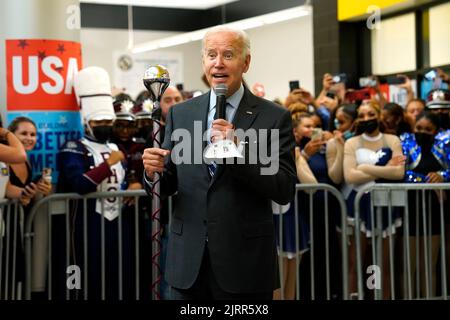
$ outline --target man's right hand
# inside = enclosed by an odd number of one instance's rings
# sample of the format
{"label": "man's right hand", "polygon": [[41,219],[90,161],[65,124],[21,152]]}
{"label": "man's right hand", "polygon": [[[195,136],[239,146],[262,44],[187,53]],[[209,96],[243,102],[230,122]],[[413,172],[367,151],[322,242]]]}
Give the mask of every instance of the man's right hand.
{"label": "man's right hand", "polygon": [[125,158],[124,154],[120,151],[112,151],[110,154],[109,159],[108,157],[107,162],[110,167],[114,165],[120,161],[124,160]]}
{"label": "man's right hand", "polygon": [[142,157],[143,161],[144,168],[148,178],[153,178],[153,173],[158,172],[163,172],[164,168],[164,158],[170,154],[170,151],[168,150],[157,148],[146,148]]}

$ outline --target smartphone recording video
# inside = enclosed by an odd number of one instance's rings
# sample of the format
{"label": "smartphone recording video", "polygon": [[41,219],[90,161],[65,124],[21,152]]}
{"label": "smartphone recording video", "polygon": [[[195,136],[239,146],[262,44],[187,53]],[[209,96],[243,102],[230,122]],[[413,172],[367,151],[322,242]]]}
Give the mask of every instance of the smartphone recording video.
{"label": "smartphone recording video", "polygon": [[326,94],[326,98],[327,97],[334,100],[334,99],[336,96],[336,94],[334,92],[330,91],[329,90]]}
{"label": "smartphone recording video", "polygon": [[314,128],[312,131],[311,140],[322,140],[322,129],[320,128]]}
{"label": "smartphone recording video", "polygon": [[359,79],[359,83],[360,87],[375,87],[377,83],[376,80],[370,77],[363,77]]}
{"label": "smartphone recording video", "polygon": [[293,80],[295,81],[290,81],[289,84],[290,92],[291,92],[296,89],[299,89],[300,87],[299,81],[297,80]]}
{"label": "smartphone recording video", "polygon": [[42,174],[40,174],[36,176],[32,179],[32,182],[35,184],[39,183],[39,182],[42,178]]}
{"label": "smartphone recording video", "polygon": [[347,75],[345,73],[341,73],[339,74],[333,75],[333,79],[332,77],[334,83],[345,83],[347,80]]}
{"label": "smartphone recording video", "polygon": [[431,70],[424,75],[424,76],[427,80],[431,80],[431,81],[435,79],[437,77],[437,73],[435,69],[433,69]]}

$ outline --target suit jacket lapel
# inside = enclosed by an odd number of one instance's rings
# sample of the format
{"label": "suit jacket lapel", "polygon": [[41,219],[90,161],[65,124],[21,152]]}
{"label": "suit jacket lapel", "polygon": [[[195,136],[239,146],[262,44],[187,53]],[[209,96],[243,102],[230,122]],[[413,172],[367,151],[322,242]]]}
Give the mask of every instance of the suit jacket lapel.
{"label": "suit jacket lapel", "polygon": [[[207,131],[207,122],[209,107],[210,96],[210,92],[209,92],[199,97],[198,106],[194,108],[193,115],[193,121],[201,121],[202,127],[201,131],[203,139],[203,133]],[[208,167],[204,164],[202,167],[202,171],[206,176],[208,180],[210,177]],[[202,141],[202,159],[203,155],[205,149],[207,145],[207,141]],[[194,138],[199,138],[194,136],[194,132],[191,133]]]}
{"label": "suit jacket lapel", "polygon": [[245,131],[248,130],[253,123],[259,111],[256,107],[257,107],[257,102],[255,98],[245,86],[244,95],[237,110],[234,118],[232,122],[236,129],[241,129]]}
{"label": "suit jacket lapel", "polygon": [[[248,130],[253,123],[259,111],[257,109],[257,102],[252,93],[244,86],[244,95],[236,112],[234,118],[232,122],[236,130],[237,129]],[[224,165],[218,165],[216,172],[213,178],[210,183],[210,188],[215,181],[219,178],[225,169]],[[224,163],[226,163],[226,159],[224,159]]]}

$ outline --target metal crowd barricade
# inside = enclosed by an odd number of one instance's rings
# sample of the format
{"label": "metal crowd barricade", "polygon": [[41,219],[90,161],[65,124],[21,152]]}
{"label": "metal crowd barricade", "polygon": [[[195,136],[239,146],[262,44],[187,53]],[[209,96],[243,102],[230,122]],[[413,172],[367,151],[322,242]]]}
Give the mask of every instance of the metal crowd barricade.
{"label": "metal crowd barricade", "polygon": [[[339,208],[332,208],[340,211],[340,220],[341,242],[339,255],[341,256],[342,273],[342,277],[340,282],[342,291],[342,299],[348,299],[348,276],[347,237],[347,215],[346,204],[341,192],[332,186],[327,184],[318,183],[318,184],[296,184],[295,207],[295,234],[296,252],[295,256],[296,262],[296,299],[300,299],[301,295],[300,266],[300,260],[301,254],[299,250],[301,230],[299,230],[299,206],[306,211],[302,212],[309,217],[310,241],[309,245],[310,257],[310,272],[309,276],[310,284],[310,297],[312,300],[324,297],[316,297],[316,291],[315,274],[316,266],[315,264],[316,250],[319,250],[316,255],[324,253],[318,248],[315,248],[313,238],[322,237],[325,239],[325,276],[326,294],[325,299],[329,300],[332,299],[330,273],[330,255],[330,241],[329,236],[330,232],[336,232],[330,226],[330,215],[331,209],[328,207],[329,193],[338,201]],[[284,300],[284,288],[283,261],[282,257],[283,253],[283,214],[280,214],[280,221],[278,230],[279,234],[279,265],[281,284],[281,299]],[[314,195],[319,192],[323,192],[324,206],[324,212],[319,212],[315,211],[315,206]],[[314,220],[318,219],[318,215],[324,215],[325,225],[325,230],[314,230]],[[299,192],[306,192],[306,195],[309,199],[307,208],[304,203],[299,203]]]}
{"label": "metal crowd barricade", "polygon": [[[39,210],[46,207],[48,220],[48,234],[46,238],[48,251],[46,259],[47,297],[50,301],[54,298],[52,283],[53,279],[52,260],[54,258],[52,250],[53,237],[52,219],[60,215],[64,215],[65,241],[65,267],[71,265],[71,239],[74,232],[71,228],[72,218],[70,214],[71,210],[77,210],[76,206],[83,203],[83,226],[82,231],[83,267],[81,271],[83,281],[81,285],[83,294],[80,298],[85,300],[89,299],[88,290],[90,285],[88,275],[89,262],[88,257],[89,244],[88,239],[88,215],[97,214],[96,212],[88,212],[88,201],[100,199],[102,211],[101,227],[99,231],[101,239],[101,249],[98,253],[101,261],[101,299],[105,299],[107,285],[105,275],[106,264],[105,233],[105,215],[104,206],[107,198],[118,198],[119,215],[117,219],[118,259],[118,277],[117,281],[118,293],[118,300],[123,299],[124,282],[123,257],[124,253],[122,246],[123,235],[126,231],[122,230],[123,209],[123,199],[132,197],[134,201],[134,244],[134,290],[134,299],[140,299],[141,286],[140,253],[140,241],[139,226],[140,216],[148,213],[139,212],[139,198],[147,196],[144,190],[136,190],[133,191],[97,192],[84,195],[74,193],[58,194],[53,194],[38,201],[33,207],[27,220],[24,234],[25,244],[26,277],[25,288],[25,299],[31,299],[33,276],[33,241],[35,237],[34,222]],[[65,287],[65,299],[71,299],[71,294],[68,285]],[[151,255],[147,258],[151,260]]]}
{"label": "metal crowd barricade", "polygon": [[[358,288],[358,297],[362,300],[367,292],[373,292],[374,299],[383,299],[384,290],[388,290],[390,299],[402,298],[407,299],[448,299],[447,286],[447,272],[446,240],[450,234],[445,235],[444,204],[443,200],[446,196],[445,192],[450,190],[450,183],[427,183],[421,184],[393,183],[391,184],[377,184],[363,188],[356,194],[354,206],[355,210],[355,230]],[[369,289],[365,288],[367,273],[362,271],[365,266],[361,251],[361,233],[360,205],[362,198],[365,194],[370,194],[370,207],[373,230],[372,237],[371,263],[379,270],[378,285]],[[403,236],[398,243],[402,250],[402,254],[394,255],[395,243],[394,232],[387,232],[388,240],[383,240],[383,231],[382,223],[383,217],[383,208],[387,208],[388,226],[393,224],[393,212],[399,208],[403,209],[403,216],[402,226],[399,230]],[[435,253],[435,268],[439,265],[441,274],[433,273],[432,256],[432,230],[431,211],[432,191],[437,194],[439,205],[439,246],[440,252]],[[383,253],[383,241],[385,246],[387,241],[389,252],[389,277],[383,278],[384,272]],[[413,217],[409,214],[415,214],[415,241],[410,243],[410,222]],[[415,195],[414,208],[410,208],[409,196]],[[431,291],[437,291],[437,279],[440,275],[440,295]],[[423,245],[423,259],[420,258],[420,245]],[[399,269],[402,274],[400,279],[395,276]],[[420,236],[419,223],[422,223],[422,229],[423,235]],[[389,286],[385,289],[384,282],[389,282]],[[415,246],[416,250],[411,250],[411,244]],[[425,289],[426,293],[420,293],[420,289]],[[436,286],[432,285],[436,276]],[[424,286],[420,285],[422,281],[426,282]],[[423,270],[421,270],[421,262],[423,262]],[[413,253],[416,259],[411,259]],[[414,281],[416,290],[414,290]]]}
{"label": "metal crowd barricade", "polygon": [[25,274],[20,274],[24,267],[23,262],[23,251],[21,239],[22,235],[23,210],[21,205],[17,201],[2,199],[0,202],[0,300],[18,300],[22,299],[22,288]]}

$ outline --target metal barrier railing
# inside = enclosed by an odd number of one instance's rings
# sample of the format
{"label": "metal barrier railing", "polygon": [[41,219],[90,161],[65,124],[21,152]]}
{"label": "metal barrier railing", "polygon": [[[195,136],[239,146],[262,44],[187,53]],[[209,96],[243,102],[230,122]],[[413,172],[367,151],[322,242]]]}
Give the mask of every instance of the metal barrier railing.
{"label": "metal barrier railing", "polygon": [[[300,299],[301,290],[300,275],[300,249],[301,223],[309,224],[309,238],[310,264],[309,268],[310,274],[310,299],[316,299],[316,285],[315,281],[316,277],[315,273],[316,267],[315,262],[317,255],[325,254],[325,295],[317,298],[331,299],[331,292],[330,275],[332,270],[330,270],[330,232],[334,232],[330,226],[330,213],[336,214],[336,209],[339,210],[341,222],[339,226],[342,232],[341,241],[342,273],[341,285],[342,291],[342,299],[348,299],[348,269],[347,246],[346,238],[347,232],[347,224],[346,217],[347,210],[345,201],[340,191],[330,185],[321,183],[317,184],[297,184],[296,188],[294,216],[295,234],[296,286],[296,299]],[[284,299],[284,284],[283,265],[284,263],[282,258],[283,254],[284,226],[283,222],[284,214],[280,214],[279,218],[280,222],[278,228],[279,240],[279,265],[281,284],[281,299]],[[333,195],[338,204],[339,208],[329,209],[329,193]],[[314,230],[316,225],[315,220],[321,219],[320,215],[323,215],[324,221],[324,229],[318,230]],[[320,239],[322,236],[325,240],[325,249],[315,247],[314,239]],[[307,192],[307,200],[303,199],[306,203],[299,203],[299,192]],[[302,213],[309,219],[299,219],[299,205],[301,205]],[[320,207],[324,212],[315,212],[315,207]],[[322,192],[319,199],[314,199]],[[317,201],[324,202],[317,205]],[[288,225],[287,228],[293,228]]]}
{"label": "metal barrier railing", "polygon": [[[90,246],[90,238],[96,237],[89,230],[88,215],[100,215],[95,212],[88,212],[88,206],[92,209],[92,201],[101,200],[101,208],[100,231],[100,242],[97,246],[101,251],[96,253],[100,256],[100,285],[98,298],[105,299],[109,293],[105,288],[112,283],[107,281],[105,270],[111,267],[107,262],[107,257],[117,254],[117,269],[118,277],[117,282],[118,296],[119,300],[124,298],[124,278],[127,274],[124,269],[124,254],[129,254],[123,247],[124,233],[132,243],[128,247],[134,249],[134,299],[140,299],[140,255],[139,250],[140,246],[139,221],[144,213],[139,211],[139,198],[148,196],[143,189],[134,191],[98,192],[84,195],[74,193],[60,194],[53,194],[38,201],[33,207],[26,222],[25,233],[25,248],[26,274],[25,299],[31,299],[32,269],[32,241],[35,235],[33,228],[33,223],[38,212],[43,206],[47,206],[48,224],[49,233],[47,239],[48,252],[47,257],[47,296],[49,300],[53,299],[53,273],[52,266],[55,259],[62,258],[53,255],[52,247],[60,241],[65,241],[65,267],[73,265],[74,260],[81,260],[82,266],[83,282],[81,286],[83,299],[89,299],[89,292],[93,290],[92,285],[87,277],[91,273],[90,264],[91,260],[98,261]],[[119,214],[113,226],[105,217],[105,201],[109,198],[118,198]],[[117,228],[117,253],[110,253],[105,246],[105,237],[111,238],[110,228]],[[122,201],[126,198],[135,200],[133,209],[134,221],[128,221],[128,216],[124,216]],[[54,239],[53,231],[59,231],[60,227],[65,230],[64,235],[65,239]],[[71,298],[70,288],[66,282],[65,295],[66,300]],[[80,250],[80,241],[82,254],[74,254],[77,245]],[[60,218],[58,222],[52,220],[59,215],[63,215],[64,221]],[[77,215],[80,204],[82,208],[82,217]],[[90,221],[91,225],[98,224],[98,221],[94,222]],[[76,245],[74,239],[80,240]],[[82,230],[77,230],[80,225]],[[115,233],[112,237],[114,242]]]}
{"label": "metal barrier railing", "polygon": [[[412,299],[447,299],[447,266],[446,241],[444,212],[448,212],[448,207],[444,209],[446,194],[450,189],[450,184],[446,183],[420,184],[396,183],[392,184],[377,184],[361,189],[356,195],[354,204],[355,216],[355,232],[358,299],[363,299],[365,295],[363,273],[364,262],[363,243],[368,241],[361,233],[364,223],[361,218],[363,210],[370,210],[370,221],[372,228],[372,262],[381,277],[374,278],[378,285],[372,288],[375,299],[396,299],[398,291],[402,292],[401,298]],[[401,214],[403,227],[398,229],[403,234],[402,241],[397,241],[400,245],[402,254],[396,256],[394,246],[396,230],[393,219],[399,214],[398,210],[402,210]],[[434,272],[438,259],[440,259],[440,296],[436,294],[438,273]],[[362,205],[363,197],[370,194],[370,208],[366,208]],[[395,276],[399,268],[395,265],[399,263],[402,276],[399,280]],[[387,267],[384,260],[389,260],[389,266]],[[423,261],[419,258],[423,250]],[[434,229],[434,239],[433,239],[432,224]],[[417,250],[410,250],[412,245]],[[413,296],[414,283],[416,290]],[[427,292],[421,294],[420,289]],[[390,255],[385,255],[388,249]],[[431,215],[435,215],[433,221]],[[439,243],[437,247],[437,236]]]}
{"label": "metal barrier railing", "polygon": [[[296,188],[296,194],[294,202],[295,212],[295,241],[298,246],[301,234],[299,211],[308,219],[310,244],[309,281],[311,299],[319,298],[316,288],[317,270],[319,266],[325,268],[324,279],[326,288],[325,299],[331,299],[330,271],[333,260],[329,258],[332,229],[329,218],[331,211],[339,211],[341,232],[340,251],[342,270],[342,299],[349,299],[349,255],[356,255],[356,272],[358,298],[362,300],[365,296],[363,274],[364,260],[361,254],[361,245],[360,202],[365,194],[371,193],[371,222],[374,227],[372,239],[372,255],[373,265],[379,265],[382,273],[389,268],[389,281],[383,276],[380,287],[373,291],[375,299],[382,299],[384,290],[388,285],[391,299],[402,298],[435,298],[433,279],[436,275],[432,271],[436,267],[433,263],[434,252],[430,237],[431,224],[430,219],[432,192],[436,192],[439,199],[443,199],[450,188],[450,184],[378,184],[359,191],[355,198],[355,252],[348,251],[348,241],[352,231],[347,224],[347,206],[341,192],[328,184],[298,184]],[[91,202],[101,198],[103,207],[106,198],[119,197],[118,207],[122,208],[124,198],[134,198],[134,202],[138,205],[140,197],[147,196],[144,190],[132,191],[96,193],[84,195],[74,194],[54,194],[40,200],[35,204],[26,220],[24,231],[25,255],[25,299],[31,299],[33,272],[33,241],[36,237],[33,224],[39,210],[46,207],[49,227],[46,263],[47,299],[54,299],[52,280],[52,261],[55,257],[51,247],[55,240],[53,232],[52,217],[58,217],[63,220],[62,228],[70,230],[74,223],[73,213],[77,205],[81,206],[82,226],[79,230],[83,257],[82,270],[84,275],[89,274],[88,265],[90,259],[87,226],[87,216],[94,213],[88,211],[87,206]],[[21,298],[20,285],[13,288],[5,280],[14,282],[17,276],[15,263],[18,253],[17,248],[18,228],[11,228],[12,224],[18,224],[22,208],[16,202],[0,201],[0,210],[2,214],[0,221],[0,256],[2,260],[0,266],[0,299]],[[382,229],[383,212],[386,213],[388,224],[392,224],[392,212],[399,207],[405,210],[403,229],[403,251],[401,255],[395,254],[393,250],[395,240],[392,233],[388,233],[388,237],[384,242],[389,251],[389,256],[383,254],[383,237]],[[439,212],[440,285],[442,300],[447,298],[447,277],[446,242],[444,218],[445,206],[439,202]],[[135,205],[133,209],[134,225],[134,279],[133,284],[134,298],[139,300],[141,293],[140,247],[139,220],[139,206]],[[104,270],[108,268],[106,258],[108,249],[105,245],[105,237],[106,231],[104,213],[98,228],[101,240],[97,254],[101,271],[99,278],[101,285],[99,297],[105,299],[109,283]],[[409,223],[411,210],[409,200],[410,192],[421,193],[415,199],[422,204],[420,211],[418,205],[413,207],[417,212],[415,219],[423,224],[423,237],[415,240],[415,250],[411,248]],[[73,234],[66,232],[60,240],[67,254],[63,257],[65,266],[71,265],[72,261],[70,256]],[[125,271],[122,264],[118,262],[117,271],[118,300],[124,298]],[[300,258],[296,255],[296,298],[301,298],[300,283]],[[92,286],[88,277],[84,276],[82,286],[82,299],[91,299],[88,289]],[[124,231],[122,224],[123,214],[121,209],[116,227],[118,239],[122,239]],[[281,252],[283,247],[283,215],[280,215],[279,236],[279,244]],[[120,240],[117,249],[117,261],[122,261],[124,250]],[[324,255],[324,266],[316,265],[314,257],[319,253]],[[324,217],[324,228],[315,229],[315,220]],[[319,249],[313,239],[324,238],[324,249]],[[423,247],[424,255],[422,260],[414,251],[419,251],[420,243]],[[400,263],[402,268],[402,277],[396,277],[396,270]],[[414,273],[423,260],[424,277],[419,271]],[[69,288],[65,286],[65,299],[72,298]],[[336,201],[334,207],[329,207],[330,193]],[[420,281],[424,282],[425,293],[420,294]],[[282,258],[280,258],[280,275],[283,280]],[[383,267],[383,259],[389,259],[389,266]],[[403,293],[399,295],[399,287]]]}
{"label": "metal barrier railing", "polygon": [[23,209],[17,201],[2,199],[0,202],[0,300],[18,300],[22,298],[22,288],[24,280],[21,270],[23,269],[23,251],[21,239],[22,235],[21,223],[23,220]]}

